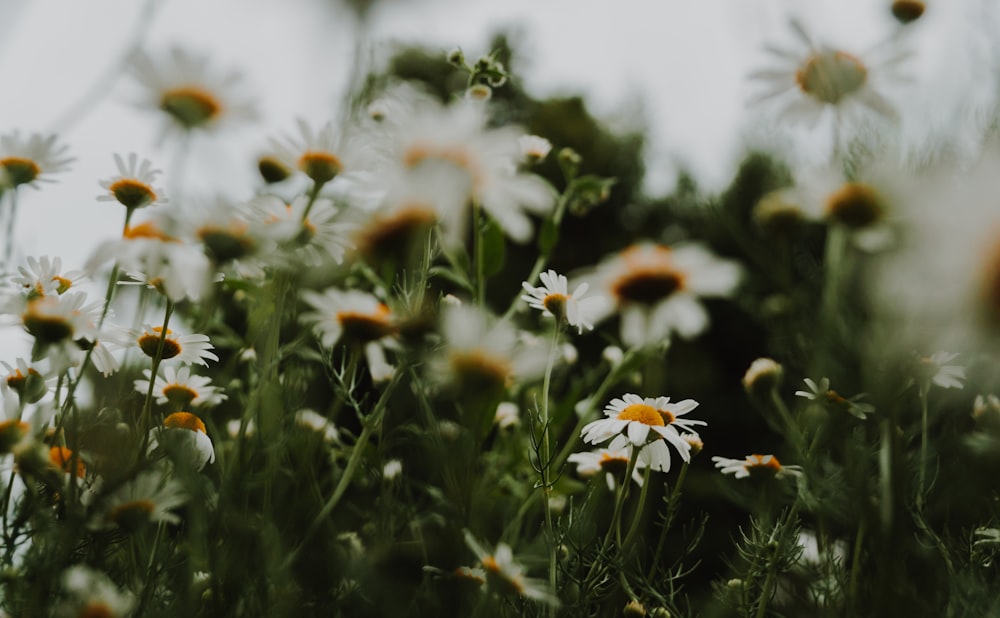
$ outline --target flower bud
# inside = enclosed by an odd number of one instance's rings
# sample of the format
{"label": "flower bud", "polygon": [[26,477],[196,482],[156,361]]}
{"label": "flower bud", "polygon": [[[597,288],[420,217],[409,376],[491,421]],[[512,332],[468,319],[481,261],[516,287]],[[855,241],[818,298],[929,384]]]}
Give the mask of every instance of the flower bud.
{"label": "flower bud", "polygon": [[743,385],[748,394],[754,397],[767,397],[780,386],[783,373],[783,367],[771,358],[759,358],[754,360],[743,377]]}

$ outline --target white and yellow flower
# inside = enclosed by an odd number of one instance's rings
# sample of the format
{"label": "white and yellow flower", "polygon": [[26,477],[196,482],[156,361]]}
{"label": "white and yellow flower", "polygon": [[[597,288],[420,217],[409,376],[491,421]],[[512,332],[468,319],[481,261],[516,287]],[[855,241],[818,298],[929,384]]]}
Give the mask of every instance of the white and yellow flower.
{"label": "white and yellow flower", "polygon": [[183,335],[175,333],[171,329],[167,329],[165,335],[161,326],[145,325],[142,330],[132,331],[132,339],[145,355],[151,358],[155,357],[162,340],[162,348],[161,361],[177,364],[199,364],[208,367],[208,361],[218,361],[219,357],[210,351],[214,348],[207,335],[195,333]]}
{"label": "white and yellow flower", "polygon": [[751,477],[756,478],[775,478],[779,479],[789,476],[797,477],[803,475],[802,467],[794,465],[782,465],[774,455],[751,454],[742,459],[733,459],[716,456],[712,457],[715,466],[724,474],[733,474],[735,478],[739,479]]}
{"label": "white and yellow flower", "polygon": [[538,309],[545,315],[561,320],[565,319],[569,325],[577,328],[579,333],[593,329],[593,315],[600,311],[605,301],[604,297],[598,296],[585,297],[589,286],[587,282],[579,283],[571,295],[568,291],[568,282],[566,277],[552,270],[540,274],[541,286],[533,286],[526,282],[522,282],[522,287],[528,293],[520,297],[533,308]]}
{"label": "white and yellow flower", "polygon": [[360,346],[364,351],[373,380],[378,381],[388,379],[393,374],[393,367],[386,361],[385,350],[397,348],[396,337],[398,330],[394,316],[388,306],[372,295],[356,290],[342,290],[331,288],[321,294],[308,290],[302,293],[303,300],[315,310],[301,314],[301,321],[311,325],[325,347],[332,348],[339,343]]}
{"label": "white and yellow flower", "polygon": [[206,464],[214,462],[215,456],[213,444],[203,421],[194,414],[182,411],[168,415],[160,426],[151,430],[147,454],[167,454],[174,462],[181,461],[189,464],[196,470],[202,470]]}
{"label": "white and yellow flower", "polygon": [[152,167],[152,163],[147,158],[140,161],[136,153],[129,153],[127,165],[120,154],[115,153],[114,159],[119,175],[98,182],[107,192],[96,197],[97,201],[116,201],[130,211],[135,209],[167,203],[163,189],[154,187],[153,184],[161,171]]}
{"label": "white and yellow flower", "polygon": [[11,282],[21,287],[25,294],[30,299],[50,295],[58,295],[67,292],[86,278],[86,274],[79,270],[63,271],[61,258],[57,257],[42,256],[38,258],[30,256],[26,259],[26,265],[17,267],[19,274],[12,277]]}
{"label": "white and yellow flower", "polygon": [[186,493],[181,482],[168,476],[168,470],[153,468],[139,473],[136,477],[124,483],[113,491],[100,504],[100,509],[91,520],[90,527],[96,529],[106,529],[118,527],[127,531],[133,531],[148,523],[177,523],[181,520],[172,510],[186,503],[189,497]]}
{"label": "white and yellow flower", "polygon": [[61,584],[62,599],[56,607],[56,616],[81,618],[85,617],[124,618],[130,615],[136,604],[136,600],[130,592],[121,590],[106,574],[81,565],[70,566],[63,574]]}
{"label": "white and yellow flower", "polygon": [[44,135],[35,133],[24,139],[17,130],[10,134],[0,135],[0,166],[9,185],[15,187],[27,185],[37,189],[42,182],[53,182],[50,175],[69,170],[69,165],[76,159],[66,156],[68,146],[58,143],[56,134]]}
{"label": "white and yellow flower", "polygon": [[[619,478],[624,476],[634,447],[628,445],[622,449],[615,449],[603,448],[587,452],[572,453],[566,460],[577,465],[576,471],[578,475],[584,478],[589,478],[603,471],[608,488],[613,491],[616,487]],[[644,462],[637,461],[631,479],[641,487],[644,481],[642,469],[646,466]]]}
{"label": "white and yellow flower", "polygon": [[498,543],[493,553],[488,551],[466,530],[465,535],[466,543],[476,556],[485,575],[487,591],[503,596],[518,596],[543,603],[558,604],[558,598],[543,580],[524,577],[524,567],[514,560],[512,549],[505,543]]}
{"label": "white and yellow flower", "polygon": [[[220,388],[213,386],[209,378],[192,374],[189,366],[173,367],[167,366],[162,369],[162,375],[157,375],[154,382],[153,392],[157,403],[163,405],[169,404],[181,409],[189,409],[193,407],[206,407],[216,405],[227,399],[226,395]],[[145,395],[148,391],[151,369],[146,369],[142,371],[146,378],[133,381],[135,390]]]}

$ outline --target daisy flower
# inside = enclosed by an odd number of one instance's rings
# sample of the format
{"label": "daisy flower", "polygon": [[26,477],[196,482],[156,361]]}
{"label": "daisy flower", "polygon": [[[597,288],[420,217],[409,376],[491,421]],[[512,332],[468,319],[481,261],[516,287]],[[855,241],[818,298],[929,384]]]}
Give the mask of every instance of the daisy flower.
{"label": "daisy flower", "polygon": [[154,454],[158,452],[165,452],[175,461],[179,460],[187,462],[196,470],[200,471],[205,465],[214,461],[215,457],[214,448],[203,421],[195,415],[188,412],[175,412],[164,419],[162,426],[150,430],[150,441],[146,454]]}
{"label": "daisy flower", "polygon": [[538,309],[546,316],[553,316],[560,321],[564,319],[571,326],[577,327],[580,334],[585,330],[593,330],[592,315],[603,303],[605,298],[598,296],[584,298],[590,284],[584,282],[577,285],[572,294],[568,293],[568,282],[566,277],[552,270],[539,274],[543,286],[539,287],[532,286],[527,282],[522,282],[522,287],[528,293],[520,297],[533,308]]}
{"label": "daisy flower", "polygon": [[[577,465],[577,474],[582,477],[589,478],[600,472],[604,472],[607,485],[610,490],[614,491],[618,478],[623,476],[627,469],[631,455],[631,446],[624,449],[612,449],[602,448],[588,452],[572,453],[566,460]],[[637,462],[631,477],[640,487],[644,483],[642,469],[646,465],[642,462]]]}
{"label": "daisy flower", "polygon": [[875,406],[859,401],[867,395],[863,393],[847,399],[830,388],[830,380],[824,376],[818,383],[808,377],[803,380],[809,389],[808,391],[798,390],[795,395],[834,409],[846,412],[859,419],[864,420],[868,414],[875,411]]}
{"label": "daisy flower", "polygon": [[187,502],[188,498],[180,481],[166,476],[166,471],[161,469],[151,469],[142,472],[113,491],[103,502],[101,511],[92,519],[90,526],[95,529],[121,528],[127,531],[134,531],[148,523],[178,523],[181,519],[171,511]]}
{"label": "daisy flower", "polygon": [[672,444],[686,463],[690,461],[691,444],[682,437],[678,429],[697,435],[694,427],[707,424],[703,421],[679,418],[697,407],[699,403],[689,399],[671,403],[669,397],[644,398],[634,394],[626,394],[621,398],[614,399],[604,408],[606,418],[591,422],[582,429],[581,436],[585,443],[596,444],[612,439],[608,449],[622,449],[629,445],[640,448],[639,461],[659,471],[668,472],[670,465],[670,454],[666,444]]}
{"label": "daisy flower", "polygon": [[279,162],[288,168],[300,170],[313,181],[316,186],[321,186],[332,180],[343,171],[344,167],[342,146],[339,134],[330,121],[316,131],[304,120],[300,118],[296,120],[299,137],[287,136],[280,140],[272,139],[271,146]]}
{"label": "daisy flower", "polygon": [[444,345],[431,363],[431,369],[437,381],[461,386],[473,390],[483,389],[489,391],[510,386],[516,381],[538,377],[544,372],[548,353],[544,343],[532,345],[519,339],[517,330],[507,321],[497,320],[492,316],[474,307],[448,305],[442,312],[441,325]]}
{"label": "daisy flower", "polygon": [[339,433],[336,427],[330,420],[311,409],[303,409],[295,413],[295,422],[299,426],[322,435],[325,442],[330,443],[339,443]]}
{"label": "daisy flower", "polygon": [[394,317],[388,306],[369,294],[355,290],[342,290],[331,288],[320,294],[309,290],[302,292],[302,299],[315,310],[302,314],[301,321],[311,325],[325,347],[332,348],[339,342],[360,346],[364,351],[373,380],[380,381],[390,378],[394,368],[385,360],[385,350],[397,348],[395,337],[398,331]]}
{"label": "daisy flower", "polygon": [[55,616],[78,617],[90,617],[123,618],[129,615],[135,607],[136,601],[131,593],[121,590],[106,574],[81,565],[74,565],[64,572],[62,578],[62,599],[56,609]]}
{"label": "daisy flower", "polygon": [[86,471],[86,465],[82,457],[74,451],[64,446],[54,446],[49,448],[48,455],[49,462],[52,467],[67,474],[74,473],[77,478],[84,478]]}
{"label": "daisy flower", "polygon": [[23,407],[20,402],[19,397],[14,395],[13,388],[4,383],[0,388],[0,395],[2,399],[0,403],[0,455],[10,454],[22,441],[28,440],[33,433],[32,425],[23,420]]}
{"label": "daisy flower", "polygon": [[766,477],[780,479],[787,476],[793,476],[797,477],[802,475],[802,467],[793,465],[782,465],[776,457],[772,455],[751,454],[742,459],[733,459],[716,456],[712,457],[715,466],[724,474],[733,474],[735,478],[739,479],[751,477]]}
{"label": "daisy flower", "polygon": [[519,409],[516,403],[508,401],[498,403],[494,418],[494,424],[501,429],[506,429],[518,425],[520,422]]}
{"label": "daisy flower", "polygon": [[86,278],[85,273],[79,270],[63,271],[60,257],[41,256],[39,259],[29,255],[26,261],[26,266],[18,266],[19,275],[12,276],[11,282],[23,288],[29,299],[49,295],[64,294]]}
{"label": "daisy flower", "polygon": [[390,192],[380,201],[376,203],[374,210],[358,221],[353,238],[357,251],[362,258],[372,263],[387,259],[405,263],[417,252],[422,253],[426,249],[429,233],[438,226],[446,230],[461,229],[463,216],[459,210],[447,210],[434,197],[440,190],[433,175],[414,177],[403,186],[398,185],[390,188]]}
{"label": "daisy flower", "polygon": [[545,138],[535,135],[523,135],[518,138],[518,142],[523,160],[529,164],[534,164],[540,162],[546,158],[552,149],[551,143]]}
{"label": "daisy flower", "polygon": [[886,119],[895,119],[896,113],[881,89],[890,82],[903,80],[898,70],[900,65],[910,55],[907,51],[883,41],[859,56],[816,42],[798,20],[792,19],[789,24],[795,39],[795,46],[788,49],[772,46],[765,48],[780,64],[753,73],[749,76],[762,84],[763,88],[755,101],[775,100],[782,117],[792,122],[803,121],[816,125],[828,110],[832,110],[836,118],[856,122],[872,115]]}
{"label": "daisy flower", "polygon": [[300,262],[310,266],[317,266],[330,261],[339,264],[343,262],[346,250],[351,245],[348,235],[355,225],[338,221],[339,211],[332,200],[321,198],[315,200],[307,215],[306,211],[310,201],[307,196],[300,196],[288,203],[274,196],[262,196],[251,201],[249,205],[256,219],[263,222],[262,233],[278,243],[290,245],[293,249],[293,254]]}
{"label": "daisy flower", "polygon": [[214,130],[230,122],[252,119],[256,114],[253,104],[238,92],[243,77],[239,72],[216,72],[209,69],[207,56],[194,55],[176,47],[171,49],[167,56],[155,59],[140,51],[131,58],[128,67],[129,71],[145,90],[140,106],[162,111],[169,120],[163,132],[187,132],[200,129]]}
{"label": "daisy flower", "polygon": [[37,343],[43,347],[57,344],[72,343],[80,339],[93,339],[96,334],[96,324],[100,317],[103,302],[87,303],[87,294],[83,292],[69,292],[56,296],[49,295],[24,301],[21,311],[21,320],[26,331],[34,337]]}
{"label": "daisy flower", "polygon": [[27,185],[38,189],[41,182],[52,182],[50,175],[69,170],[69,165],[76,159],[66,156],[68,146],[57,143],[57,137],[54,133],[46,136],[35,133],[24,139],[17,130],[9,134],[0,135],[0,167],[5,173],[7,182],[15,188],[21,185]]}
{"label": "daisy flower", "polygon": [[[156,377],[153,390],[158,404],[163,405],[170,404],[180,409],[189,409],[193,407],[210,406],[217,405],[228,398],[218,387],[212,386],[209,378],[192,374],[189,366],[183,366],[176,368],[167,366],[163,368],[163,374]],[[150,369],[146,369],[142,371],[146,378],[133,381],[135,390],[143,395],[147,393],[150,379],[152,374]]]}
{"label": "daisy flower", "polygon": [[658,342],[675,332],[689,340],[705,331],[709,324],[709,315],[700,302],[701,297],[726,297],[733,293],[741,277],[741,270],[735,262],[720,259],[703,247],[692,245],[673,247],[641,242],[603,261],[588,279],[596,289],[606,292],[613,302],[603,304],[594,317],[595,323],[607,318],[616,310],[620,313],[622,342],[631,347]]}
{"label": "daisy flower", "polygon": [[132,339],[145,355],[151,358],[155,357],[162,337],[163,342],[162,361],[180,364],[198,364],[208,366],[208,360],[219,361],[219,357],[210,351],[214,348],[207,335],[194,333],[183,335],[176,334],[169,328],[164,336],[162,326],[145,325],[141,331],[132,331]]}
{"label": "daisy flower", "polygon": [[918,362],[926,377],[933,384],[946,389],[950,388],[963,389],[966,376],[964,366],[948,364],[960,354],[938,351],[928,357],[919,357]]}
{"label": "daisy flower", "polygon": [[492,553],[483,548],[470,532],[465,531],[465,539],[468,546],[476,556],[484,572],[488,591],[504,596],[518,596],[543,603],[558,604],[558,599],[554,593],[548,589],[547,583],[539,579],[528,578],[523,575],[525,568],[514,560],[512,549],[506,543],[499,543]]}
{"label": "daisy flower", "polygon": [[44,358],[37,363],[28,363],[25,359],[18,357],[15,361],[15,367],[1,360],[0,365],[4,368],[5,374],[0,376],[3,386],[17,393],[21,400],[27,403],[37,402],[49,392],[50,384],[55,382],[58,376],[50,375],[50,370],[46,367],[47,363]]}
{"label": "daisy flower", "polygon": [[118,153],[113,155],[118,175],[98,182],[108,193],[97,196],[97,201],[115,201],[124,206],[129,211],[139,208],[167,203],[163,190],[159,188],[154,188],[153,184],[161,171],[152,167],[152,163],[146,159],[139,160],[138,155],[134,153],[129,153],[127,165]]}

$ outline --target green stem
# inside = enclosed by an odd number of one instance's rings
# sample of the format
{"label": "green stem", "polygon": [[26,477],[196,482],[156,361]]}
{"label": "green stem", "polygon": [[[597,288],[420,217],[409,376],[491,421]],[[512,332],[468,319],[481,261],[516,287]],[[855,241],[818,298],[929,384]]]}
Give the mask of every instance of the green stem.
{"label": "green stem", "polygon": [[[548,247],[539,254],[526,280],[529,285],[535,286],[542,271],[548,263],[554,250],[558,240],[558,230],[569,203],[569,187],[560,197],[553,212],[552,219],[556,232],[556,236]],[[521,304],[520,298],[516,296],[502,317],[505,319],[509,318],[517,309]]]}
{"label": "green stem", "polygon": [[638,460],[639,449],[633,447],[633,451],[629,460],[624,480],[618,488],[613,514],[599,552],[592,563],[585,578],[582,592],[587,593],[586,589],[592,583],[592,579],[596,572],[598,566],[604,558],[612,542],[612,538],[616,536],[623,507],[629,492],[630,485],[629,481],[633,473]]}
{"label": "green stem", "polygon": [[[549,586],[552,591],[556,591],[556,538],[549,499],[551,490],[550,459],[550,436],[549,399],[551,378],[558,348],[558,343],[561,324],[558,317],[553,325],[552,340],[543,381],[542,396],[542,403],[539,420],[541,426],[539,468],[543,492],[546,534],[549,540]],[[549,605],[549,616],[555,616],[555,605]]]}
{"label": "green stem", "polygon": [[133,618],[138,618],[143,612],[155,588],[154,583],[156,572],[156,554],[161,538],[163,535],[164,523],[158,525],[150,555],[147,565],[145,581],[144,580],[143,588],[137,608],[133,614]]}
{"label": "green stem", "polygon": [[[630,546],[638,530],[644,509],[644,506],[648,492],[652,468],[647,465],[644,475],[644,481],[640,493],[638,503],[636,506],[631,525],[625,537],[624,542],[619,542],[623,551]],[[621,482],[628,483],[632,481],[631,477],[627,477]]]}
{"label": "green stem", "polygon": [[768,604],[770,601],[777,576],[777,562],[775,558],[781,554],[786,532],[796,518],[800,502],[797,497],[784,521],[775,526],[769,539],[768,545],[776,544],[776,548],[768,566],[768,570],[757,606],[756,618],[764,618]]}
{"label": "green stem", "polygon": [[921,409],[921,433],[920,456],[918,471],[918,484],[916,498],[916,507],[919,512],[923,513],[925,501],[926,481],[926,473],[928,458],[928,393],[929,387],[923,384],[919,390],[919,397]]}
{"label": "green stem", "polygon": [[475,300],[479,306],[483,306],[485,302],[484,251],[484,246],[482,235],[482,209],[478,201],[474,200],[472,206],[473,229],[472,233],[475,291]]}
{"label": "green stem", "polygon": [[679,501],[681,488],[683,485],[689,466],[689,462],[683,462],[682,467],[671,493],[666,508],[665,518],[661,528],[660,533],[649,570],[647,574],[647,579],[651,580],[656,571],[659,560],[666,538],[668,532],[672,524],[673,517]]}
{"label": "green stem", "polygon": [[138,455],[139,460],[145,456],[145,452],[148,445],[148,437],[151,426],[151,417],[153,397],[155,382],[162,359],[163,352],[168,331],[168,326],[174,308],[172,300],[167,298],[164,316],[156,351],[152,359],[150,378],[138,428],[142,435],[141,446]]}

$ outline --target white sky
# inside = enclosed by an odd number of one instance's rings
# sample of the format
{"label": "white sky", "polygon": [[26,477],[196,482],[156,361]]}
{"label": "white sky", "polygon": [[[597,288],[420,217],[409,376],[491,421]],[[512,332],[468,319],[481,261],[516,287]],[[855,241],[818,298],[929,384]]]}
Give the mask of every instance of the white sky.
{"label": "white sky", "polygon": [[[386,56],[395,42],[422,42],[443,52],[460,45],[471,58],[487,52],[487,31],[517,25],[522,33],[522,77],[535,95],[583,93],[596,114],[619,127],[641,118],[650,126],[650,194],[669,190],[678,164],[690,168],[705,187],[720,188],[726,183],[749,144],[781,147],[795,160],[814,160],[823,149],[825,137],[805,130],[785,131],[747,102],[753,90],[745,75],[767,61],[761,50],[765,41],[788,45],[788,11],[796,10],[816,39],[860,55],[896,27],[883,0],[623,0],[619,2],[573,0],[384,0],[374,15],[376,54]],[[269,137],[291,129],[296,115],[317,123],[333,118],[352,64],[354,21],[332,0],[170,0],[162,4],[151,29],[141,39],[154,56],[176,44],[210,56],[214,68],[243,70],[261,111],[260,122],[239,132],[200,140],[186,164],[185,187],[244,198],[256,183],[253,163]],[[135,35],[141,0],[0,0],[0,133],[47,131],[116,61]],[[98,241],[118,234],[123,212],[106,202],[97,202],[98,180],[115,174],[111,154],[135,151],[166,171],[162,184],[171,188],[172,144],[157,142],[160,123],[156,113],[135,108],[137,85],[127,75],[113,81],[97,107],[61,136],[77,158],[72,170],[40,191],[22,190],[18,223],[19,255],[60,255],[67,267],[80,267]],[[902,94],[899,133],[910,144],[945,135],[959,147],[976,133],[971,121],[956,127],[955,118],[966,108],[980,112],[996,95],[997,50],[991,33],[999,31],[992,0],[930,0],[927,16],[912,28],[913,61],[906,68],[913,81]]]}

